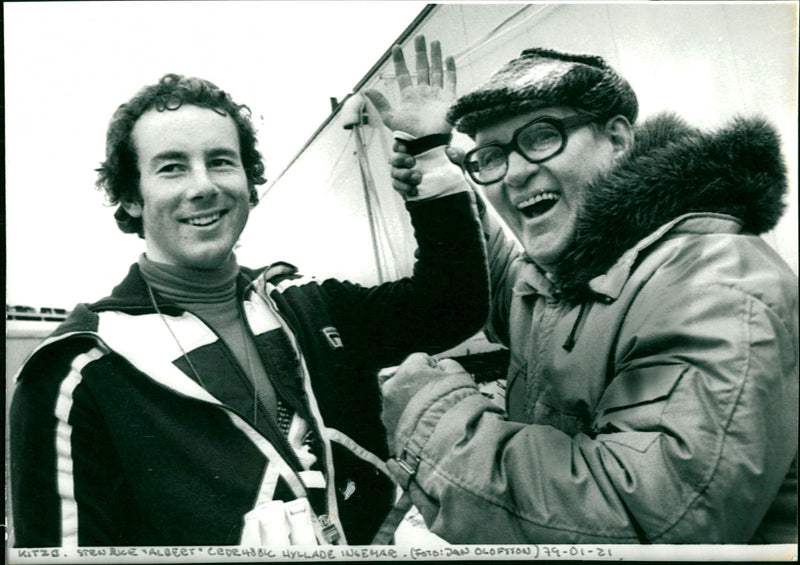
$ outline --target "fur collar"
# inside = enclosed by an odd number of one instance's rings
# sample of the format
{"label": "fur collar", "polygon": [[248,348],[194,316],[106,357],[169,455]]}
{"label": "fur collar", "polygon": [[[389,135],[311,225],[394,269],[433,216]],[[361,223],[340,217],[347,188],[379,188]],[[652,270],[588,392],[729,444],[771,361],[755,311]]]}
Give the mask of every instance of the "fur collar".
{"label": "fur collar", "polygon": [[773,127],[761,118],[738,118],[717,132],[706,132],[690,127],[674,114],[663,114],[648,120],[636,128],[635,144],[630,154],[615,168],[596,180],[588,189],[585,204],[577,217],[575,234],[557,268],[561,289],[568,300],[580,301],[589,297],[588,281],[610,269],[623,253],[659,227],[684,214],[692,212],[711,212],[732,215],[742,222],[744,231],[760,235],[776,225],[785,208],[783,199],[788,189],[786,168],[781,153],[779,136]]}

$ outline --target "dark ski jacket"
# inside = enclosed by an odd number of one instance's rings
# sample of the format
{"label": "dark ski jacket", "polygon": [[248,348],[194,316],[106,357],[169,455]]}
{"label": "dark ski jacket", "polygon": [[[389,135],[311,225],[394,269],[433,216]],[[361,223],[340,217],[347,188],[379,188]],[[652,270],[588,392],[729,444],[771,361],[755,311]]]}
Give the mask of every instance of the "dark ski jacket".
{"label": "dark ski jacket", "polygon": [[[408,205],[418,244],[414,276],[368,288],[354,283],[301,277],[293,266],[282,262],[260,270],[242,268],[237,282],[240,305],[266,369],[275,387],[310,435],[317,460],[309,472],[298,449],[263,412],[253,412],[253,387],[227,346],[200,318],[158,298],[160,314],[155,310],[137,265],[109,296],[93,304],[77,306],[68,319],[29,358],[18,375],[10,416],[10,449],[13,520],[17,547],[58,546],[214,545],[240,544],[247,514],[272,500],[309,499],[319,542],[368,544],[391,506],[394,486],[381,470],[388,453],[382,426],[376,372],[415,351],[442,351],[477,333],[487,317],[488,287],[484,246],[472,195],[466,192]],[[208,390],[199,385],[194,374],[204,375]],[[277,328],[264,321],[278,319]]]}

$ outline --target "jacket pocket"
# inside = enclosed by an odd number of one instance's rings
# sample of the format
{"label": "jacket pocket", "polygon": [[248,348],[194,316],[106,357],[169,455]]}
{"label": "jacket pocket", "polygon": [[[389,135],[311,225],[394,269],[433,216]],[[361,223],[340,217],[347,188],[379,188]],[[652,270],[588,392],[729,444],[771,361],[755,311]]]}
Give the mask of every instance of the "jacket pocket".
{"label": "jacket pocket", "polygon": [[641,368],[622,373],[614,378],[603,394],[597,406],[594,428],[601,433],[609,431],[620,431],[645,430],[649,427],[657,425],[668,398],[687,369],[687,365],[661,365]]}

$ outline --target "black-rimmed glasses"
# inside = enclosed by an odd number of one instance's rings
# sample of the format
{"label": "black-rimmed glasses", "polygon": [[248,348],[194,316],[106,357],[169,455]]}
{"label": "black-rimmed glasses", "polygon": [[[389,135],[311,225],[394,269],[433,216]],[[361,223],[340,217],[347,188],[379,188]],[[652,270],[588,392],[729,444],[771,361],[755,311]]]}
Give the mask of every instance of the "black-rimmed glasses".
{"label": "black-rimmed glasses", "polygon": [[543,162],[561,153],[567,145],[567,132],[571,129],[596,121],[598,117],[590,114],[579,114],[561,119],[548,116],[539,117],[517,129],[509,143],[492,142],[473,149],[465,155],[464,168],[474,182],[484,185],[500,181],[506,175],[508,168],[508,157],[511,151],[515,151],[529,162],[535,164]]}

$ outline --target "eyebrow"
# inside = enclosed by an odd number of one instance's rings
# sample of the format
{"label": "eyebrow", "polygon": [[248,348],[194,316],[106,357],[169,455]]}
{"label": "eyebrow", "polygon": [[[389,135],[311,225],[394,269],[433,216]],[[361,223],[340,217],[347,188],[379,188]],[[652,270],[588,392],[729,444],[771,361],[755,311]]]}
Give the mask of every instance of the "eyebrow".
{"label": "eyebrow", "polygon": [[208,157],[227,157],[235,159],[241,159],[240,152],[233,149],[227,148],[221,147],[223,148],[217,148],[210,150],[207,154]]}
{"label": "eyebrow", "polygon": [[[154,167],[165,161],[187,161],[187,155],[185,152],[173,150],[168,150],[155,155],[150,159],[149,166]],[[214,148],[207,152],[206,156],[210,158],[221,157],[227,157],[240,160],[242,158],[237,150],[221,147],[220,147],[218,148]]]}
{"label": "eyebrow", "polygon": [[150,160],[150,164],[155,164],[162,161],[175,160],[186,160],[186,153],[179,151],[164,151],[153,156]]}

